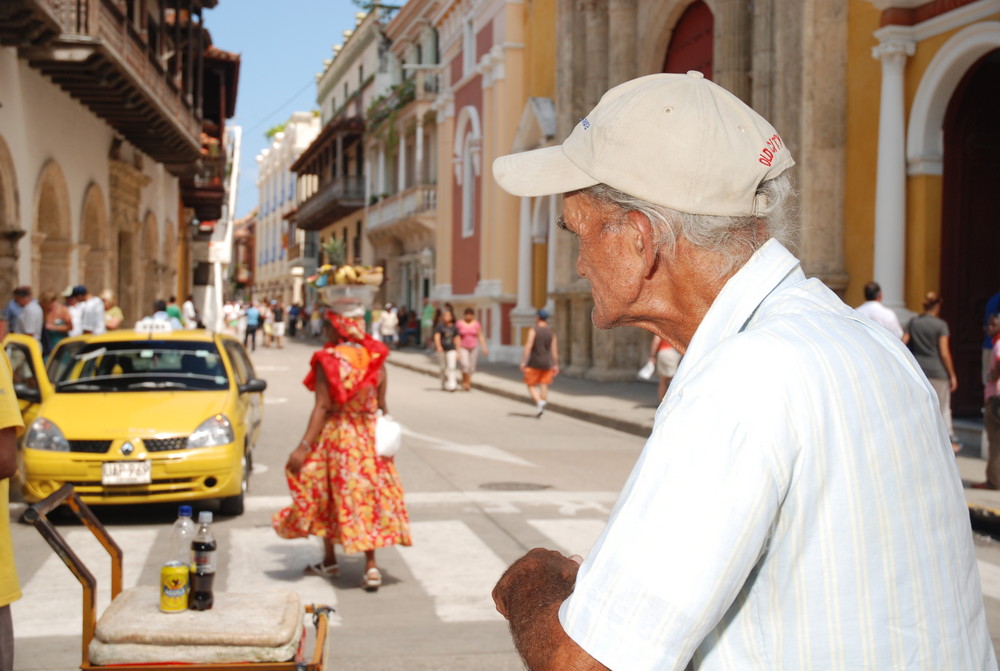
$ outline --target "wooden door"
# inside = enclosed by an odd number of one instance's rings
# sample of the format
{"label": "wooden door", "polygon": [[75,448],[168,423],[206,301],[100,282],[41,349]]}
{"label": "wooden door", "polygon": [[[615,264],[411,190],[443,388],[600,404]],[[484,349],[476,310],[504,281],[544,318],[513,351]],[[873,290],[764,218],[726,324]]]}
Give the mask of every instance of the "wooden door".
{"label": "wooden door", "polygon": [[960,386],[952,398],[953,414],[957,416],[979,416],[982,405],[981,363],[983,340],[982,323],[986,301],[1000,289],[1000,218],[997,214],[997,195],[1000,190],[1000,106],[1000,49],[985,56],[968,71],[950,101],[944,124],[944,162],[941,241],[942,317],[950,326],[952,350]]}
{"label": "wooden door", "polygon": [[690,70],[700,70],[707,79],[712,79],[714,18],[710,9],[702,0],[698,0],[688,6],[677,23],[672,34],[663,66],[663,73],[684,73]]}

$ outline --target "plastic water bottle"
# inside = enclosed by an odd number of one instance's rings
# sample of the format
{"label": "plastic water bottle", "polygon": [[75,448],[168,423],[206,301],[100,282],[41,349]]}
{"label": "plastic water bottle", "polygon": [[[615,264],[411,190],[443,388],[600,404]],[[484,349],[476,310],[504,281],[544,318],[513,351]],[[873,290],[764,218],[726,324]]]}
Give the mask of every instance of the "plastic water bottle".
{"label": "plastic water bottle", "polygon": [[199,527],[191,543],[190,570],[191,592],[189,602],[189,609],[202,611],[211,609],[214,601],[213,588],[216,566],[216,554],[217,544],[212,533],[211,526],[213,518],[211,511],[201,511],[198,516]]}
{"label": "plastic water bottle", "polygon": [[180,505],[178,519],[174,522],[170,537],[171,547],[171,553],[168,561],[180,561],[184,566],[188,565],[190,558],[191,545],[197,530],[192,517],[192,508],[188,505]]}

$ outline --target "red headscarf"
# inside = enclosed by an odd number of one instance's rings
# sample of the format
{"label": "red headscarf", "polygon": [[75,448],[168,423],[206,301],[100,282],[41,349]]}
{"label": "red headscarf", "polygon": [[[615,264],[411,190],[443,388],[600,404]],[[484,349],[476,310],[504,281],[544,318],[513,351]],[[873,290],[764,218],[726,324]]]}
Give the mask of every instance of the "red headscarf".
{"label": "red headscarf", "polygon": [[315,391],[316,367],[321,365],[329,387],[331,398],[337,403],[342,405],[351,399],[364,387],[377,385],[379,372],[389,354],[388,348],[382,343],[373,339],[364,329],[363,319],[346,317],[332,311],[327,311],[326,317],[341,339],[340,343],[328,342],[323,349],[314,353],[310,365],[310,370],[303,382],[308,389]]}

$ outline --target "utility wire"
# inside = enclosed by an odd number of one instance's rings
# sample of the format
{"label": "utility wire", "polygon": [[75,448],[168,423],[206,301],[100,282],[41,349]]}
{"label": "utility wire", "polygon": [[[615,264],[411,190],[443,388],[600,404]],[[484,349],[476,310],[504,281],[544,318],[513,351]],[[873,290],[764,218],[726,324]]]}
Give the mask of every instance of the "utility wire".
{"label": "utility wire", "polygon": [[244,132],[248,134],[262,125],[266,123],[276,114],[282,111],[285,107],[296,99],[300,95],[311,86],[315,86],[315,80],[311,79],[307,84],[297,91],[278,107],[262,118],[256,123],[245,131]]}

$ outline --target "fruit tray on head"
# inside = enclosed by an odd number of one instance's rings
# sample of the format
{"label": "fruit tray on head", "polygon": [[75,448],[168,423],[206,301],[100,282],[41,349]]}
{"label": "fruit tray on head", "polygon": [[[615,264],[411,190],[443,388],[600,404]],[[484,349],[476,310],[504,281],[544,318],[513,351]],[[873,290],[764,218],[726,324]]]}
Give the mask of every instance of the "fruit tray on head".
{"label": "fruit tray on head", "polygon": [[358,309],[362,311],[371,307],[378,290],[378,286],[359,284],[342,284],[330,286],[317,287],[320,299],[323,304],[340,313],[347,313]]}

